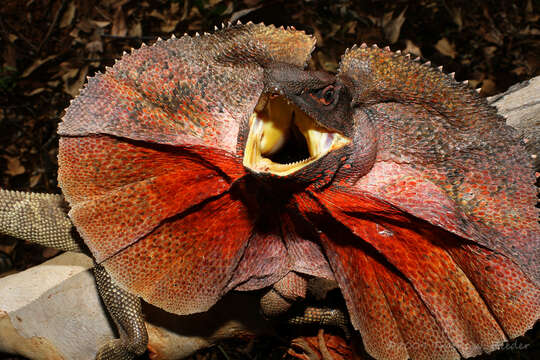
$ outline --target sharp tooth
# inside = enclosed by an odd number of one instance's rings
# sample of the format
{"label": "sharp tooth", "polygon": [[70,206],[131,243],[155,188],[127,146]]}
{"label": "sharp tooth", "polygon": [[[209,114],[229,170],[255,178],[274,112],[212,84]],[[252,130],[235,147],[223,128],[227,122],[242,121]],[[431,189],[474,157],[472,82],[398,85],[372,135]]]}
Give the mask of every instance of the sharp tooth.
{"label": "sharp tooth", "polygon": [[333,143],[334,139],[334,134],[332,133],[323,133],[319,141],[319,154],[323,154],[327,153],[330,149]]}
{"label": "sharp tooth", "polygon": [[255,134],[260,134],[264,125],[262,119],[255,115],[253,118],[253,124],[252,126]]}
{"label": "sharp tooth", "polygon": [[320,141],[322,133],[315,129],[308,129],[307,131],[306,138],[308,145],[308,147],[311,157],[316,157],[320,152]]}

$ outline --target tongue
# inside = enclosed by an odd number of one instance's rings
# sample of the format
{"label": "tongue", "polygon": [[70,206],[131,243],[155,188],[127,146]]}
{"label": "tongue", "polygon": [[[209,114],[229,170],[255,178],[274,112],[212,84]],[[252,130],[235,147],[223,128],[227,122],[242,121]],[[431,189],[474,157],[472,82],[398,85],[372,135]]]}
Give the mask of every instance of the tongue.
{"label": "tongue", "polygon": [[334,140],[334,134],[332,133],[322,133],[322,134],[319,141],[319,154],[328,152],[329,151]]}

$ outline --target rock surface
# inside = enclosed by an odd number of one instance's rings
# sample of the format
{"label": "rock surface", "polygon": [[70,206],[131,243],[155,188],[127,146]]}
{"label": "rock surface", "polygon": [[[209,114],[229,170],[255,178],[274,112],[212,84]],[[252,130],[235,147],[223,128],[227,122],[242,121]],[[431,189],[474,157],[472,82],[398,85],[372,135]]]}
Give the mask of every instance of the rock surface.
{"label": "rock surface", "polygon": [[[0,279],[0,351],[24,356],[31,359],[94,359],[97,351],[102,343],[115,337],[114,331],[98,296],[91,270],[92,262],[88,256],[82,254],[67,252],[36,267]],[[196,351],[210,346],[223,339],[234,337],[247,337],[268,332],[267,325],[259,314],[257,307],[258,300],[249,294],[232,294],[226,297],[207,313],[181,317],[169,314],[145,303],[145,312],[150,340],[149,345],[153,359],[180,359],[188,356]]]}

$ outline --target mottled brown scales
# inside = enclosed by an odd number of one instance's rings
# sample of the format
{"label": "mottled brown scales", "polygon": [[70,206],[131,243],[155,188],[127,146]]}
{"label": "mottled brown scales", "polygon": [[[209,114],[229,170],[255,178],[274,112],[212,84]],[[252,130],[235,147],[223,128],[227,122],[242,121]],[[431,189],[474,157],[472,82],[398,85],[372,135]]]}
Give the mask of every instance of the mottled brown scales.
{"label": "mottled brown scales", "polygon": [[[440,188],[457,206],[456,213],[447,216],[461,215],[459,221],[469,222],[480,229],[471,229],[468,234],[481,244],[505,253],[517,260],[536,282],[540,282],[540,240],[538,232],[538,210],[534,206],[537,200],[534,185],[535,179],[530,158],[524,149],[524,145],[514,129],[506,125],[503,118],[471,89],[441,71],[385,49],[361,46],[346,53],[342,60],[339,72],[349,75],[353,81],[355,92],[354,100],[371,112],[374,124],[378,129],[378,160],[397,164],[406,171],[415,184],[396,186],[396,189],[414,215],[413,207],[422,207],[418,211],[426,213],[431,210],[424,203],[428,197],[416,196],[418,189],[426,180]],[[379,194],[399,202],[389,188]],[[512,243],[497,240],[502,237],[513,238]],[[376,177],[373,181],[377,184],[381,180]],[[372,171],[367,178],[377,175]],[[429,221],[429,216],[419,216]],[[408,196],[403,190],[412,191]]]}
{"label": "mottled brown scales", "polygon": [[156,42],[152,47],[145,46],[127,55],[104,73],[90,79],[87,85],[69,107],[59,128],[59,133],[63,135],[82,135],[102,133],[138,140],[175,145],[206,145],[234,152],[238,128],[250,114],[262,89],[263,64],[279,62],[303,66],[314,47],[315,40],[302,32],[252,24],[201,37],[185,37]]}
{"label": "mottled brown scales", "polygon": [[[286,314],[292,302],[303,298],[309,289],[303,281],[322,279],[340,287],[351,324],[360,334],[367,353],[378,359],[456,359],[492,351],[531,328],[540,316],[540,230],[533,170],[522,143],[515,132],[475,92],[437,69],[390,50],[362,45],[346,52],[337,75],[303,70],[314,45],[314,39],[296,30],[249,24],[229,27],[214,34],[170,39],[134,51],[91,80],[69,107],[60,126],[59,183],[71,207],[70,216],[104,273],[99,274],[115,319],[130,331],[121,331],[121,343],[109,343],[103,348],[112,353],[101,359],[128,359],[140,352],[146,333],[139,327],[136,295],[170,312],[184,315],[207,310],[228,291],[266,289],[261,304],[270,314]],[[261,97],[284,97],[295,109],[279,108],[292,119],[260,119],[255,107]],[[263,137],[278,149],[293,148],[280,157],[308,156],[297,165],[280,160],[261,146]],[[326,313],[306,313],[306,318],[323,319]],[[292,141],[303,136],[306,149]],[[128,305],[124,312],[117,309],[123,298]],[[286,125],[280,132],[271,126]],[[293,169],[285,175],[279,171]]]}

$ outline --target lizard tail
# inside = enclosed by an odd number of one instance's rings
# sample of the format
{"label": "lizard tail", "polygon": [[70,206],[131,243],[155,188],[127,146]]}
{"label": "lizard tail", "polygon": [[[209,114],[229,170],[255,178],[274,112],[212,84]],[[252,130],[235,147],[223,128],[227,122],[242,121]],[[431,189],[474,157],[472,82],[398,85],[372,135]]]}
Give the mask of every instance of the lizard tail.
{"label": "lizard tail", "polygon": [[65,203],[61,195],[38,193],[23,192],[0,189],[0,234],[7,235],[41,245],[67,251],[72,251],[81,252],[81,247],[74,233],[73,225],[67,216],[67,211]]}

